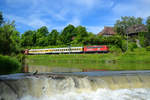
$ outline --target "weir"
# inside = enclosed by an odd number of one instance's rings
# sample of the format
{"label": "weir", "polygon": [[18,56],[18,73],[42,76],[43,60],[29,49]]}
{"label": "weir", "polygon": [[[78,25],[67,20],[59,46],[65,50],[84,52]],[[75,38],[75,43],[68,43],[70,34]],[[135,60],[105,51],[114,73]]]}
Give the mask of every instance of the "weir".
{"label": "weir", "polygon": [[[70,99],[63,99],[70,100],[89,100],[87,99],[71,99],[71,97],[76,95],[78,94],[83,95],[85,92],[87,96],[92,94],[90,93],[98,93],[96,92],[100,90],[104,91],[106,88],[107,92],[109,91],[114,91],[122,89],[129,89],[127,90],[136,89],[144,89],[149,90],[150,88],[150,72],[148,71],[131,71],[124,72],[116,71],[114,71],[109,72],[92,72],[66,73],[52,73],[36,74],[34,75],[30,73],[26,74],[18,74],[6,75],[0,76],[0,100],[61,100],[55,98],[67,94],[71,96]],[[47,96],[47,99],[32,99],[35,98],[46,98]],[[91,100],[99,100],[97,99],[88,99]],[[150,92],[145,92],[149,93],[150,95]],[[101,93],[101,92],[97,92],[99,93]]]}

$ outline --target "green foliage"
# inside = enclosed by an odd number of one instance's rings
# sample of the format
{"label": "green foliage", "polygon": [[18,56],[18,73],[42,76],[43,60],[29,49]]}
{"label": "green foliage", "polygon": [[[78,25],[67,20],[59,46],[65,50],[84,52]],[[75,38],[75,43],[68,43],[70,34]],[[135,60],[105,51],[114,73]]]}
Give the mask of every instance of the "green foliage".
{"label": "green foliage", "polygon": [[[22,55],[21,52],[22,51],[20,47],[21,45],[20,41],[21,41],[20,37],[20,33],[16,30],[15,26],[14,21],[11,22],[7,21],[9,22],[4,22],[1,13],[0,14],[0,25],[1,23],[0,28],[0,55],[1,53],[0,58],[0,74],[7,74],[19,72],[21,71],[21,63],[20,65],[19,60],[22,64],[23,59],[26,59],[22,56],[23,57],[19,56]],[[1,56],[3,55],[9,55],[7,56]],[[12,56],[16,57],[18,58],[13,58]]]}
{"label": "green foliage", "polygon": [[134,16],[130,17],[126,16],[125,17],[121,17],[121,20],[117,20],[114,26],[115,31],[119,34],[121,35],[125,35],[126,33],[126,29],[130,26],[141,24],[142,24],[143,19],[141,17],[135,18]]}
{"label": "green foliage", "polygon": [[150,32],[147,32],[145,35],[145,44],[146,46],[150,46]]}
{"label": "green foliage", "polygon": [[127,49],[127,41],[126,40],[122,40],[122,43],[120,49],[121,47],[122,52],[125,52]]}
{"label": "green foliage", "polygon": [[34,46],[34,41],[33,43],[34,40],[35,32],[30,30],[28,31],[26,31],[23,35],[22,33],[21,40],[21,45],[24,46]]}
{"label": "green foliage", "polygon": [[139,42],[140,40],[140,45],[143,47],[147,46],[146,45],[147,40],[146,37],[147,32],[139,32],[138,36]]}
{"label": "green foliage", "polygon": [[119,47],[112,45],[110,45],[109,48],[110,53],[114,53],[118,54],[122,53],[121,47],[120,49]]}
{"label": "green foliage", "polygon": [[4,22],[3,16],[1,11],[0,13],[0,27]]}
{"label": "green foliage", "polygon": [[7,74],[21,72],[21,65],[16,58],[13,58],[8,56],[4,56],[0,55],[0,74]]}
{"label": "green foliage", "polygon": [[48,41],[47,37],[49,32],[48,31],[47,27],[46,26],[42,26],[44,27],[39,28],[36,33],[36,45],[41,46],[47,46],[48,44],[48,42],[47,39]]}
{"label": "green foliage", "polygon": [[150,51],[150,46],[147,46],[146,49],[148,51]]}
{"label": "green foliage", "polygon": [[135,42],[129,42],[128,45],[128,49],[131,51],[135,51],[133,50],[137,48],[137,46]]}
{"label": "green foliage", "polygon": [[148,29],[148,31],[145,37],[146,37],[146,46],[149,46],[150,44],[150,16],[149,16],[146,21],[146,25]]}
{"label": "green foliage", "polygon": [[4,24],[0,27],[0,54],[9,55],[11,55],[13,53],[18,53],[19,49],[18,51],[20,44],[19,45],[20,40],[20,36],[19,32],[15,29],[14,22],[10,23],[9,22]]}
{"label": "green foliage", "polygon": [[48,45],[57,45],[58,44],[59,36],[59,32],[58,31],[54,29],[55,30],[52,30],[48,36]]}
{"label": "green foliage", "polygon": [[73,38],[75,35],[74,31],[75,27],[74,26],[69,24],[67,27],[65,27],[60,36],[60,40],[62,44],[66,44],[70,43],[73,39]]}
{"label": "green foliage", "polygon": [[22,65],[26,63],[25,61],[26,57],[24,54],[20,53],[16,55],[17,60],[22,64]]}
{"label": "green foliage", "polygon": [[87,37],[85,39],[83,44],[86,45],[98,45],[99,44],[98,40],[99,42],[99,38],[94,34],[90,32],[89,32]]}
{"label": "green foliage", "polygon": [[88,32],[87,32],[85,27],[81,26],[77,26],[74,31],[75,35],[75,36],[72,42],[74,44],[88,44],[86,43],[86,39],[88,36]]}
{"label": "green foliage", "polygon": [[150,32],[150,16],[149,16],[146,21],[146,25],[148,29],[148,32]]}

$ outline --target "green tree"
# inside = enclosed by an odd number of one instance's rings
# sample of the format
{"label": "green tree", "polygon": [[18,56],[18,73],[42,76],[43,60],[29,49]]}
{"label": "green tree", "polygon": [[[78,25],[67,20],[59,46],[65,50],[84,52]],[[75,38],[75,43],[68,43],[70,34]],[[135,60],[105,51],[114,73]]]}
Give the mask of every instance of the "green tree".
{"label": "green tree", "polygon": [[22,34],[21,39],[21,46],[25,47],[26,46],[34,46],[34,40],[35,42],[34,37],[35,39],[34,35],[35,37],[35,32],[31,30],[27,30],[29,31],[24,32],[24,34]]}
{"label": "green tree", "polygon": [[131,26],[136,25],[142,24],[143,19],[140,17],[137,18],[132,16],[133,17],[129,17],[125,16],[126,17],[121,17],[121,20],[117,20],[114,26],[115,31],[119,34],[121,35],[125,35],[126,33],[126,29]]}
{"label": "green tree", "polygon": [[148,31],[146,35],[146,45],[150,45],[150,16],[149,16],[146,21],[146,24]]}
{"label": "green tree", "polygon": [[18,31],[16,29],[14,25],[14,21],[10,23],[8,22],[3,24],[0,28],[0,53],[4,55],[11,55],[13,53],[17,53],[18,51],[18,47],[20,43],[19,40],[20,42],[20,35]]}
{"label": "green tree", "polygon": [[98,37],[94,34],[92,32],[88,32],[88,35],[85,39],[84,44],[87,45],[98,45],[99,44],[98,39]]}
{"label": "green tree", "polygon": [[47,46],[48,44],[48,38],[47,38],[49,31],[48,33],[48,28],[46,26],[42,26],[44,27],[39,28],[36,33],[36,45],[39,46]]}
{"label": "green tree", "polygon": [[146,21],[146,25],[148,29],[148,32],[150,32],[150,16],[149,16]]}
{"label": "green tree", "polygon": [[4,22],[3,16],[1,11],[0,13],[0,27]]}
{"label": "green tree", "polygon": [[53,29],[48,36],[48,45],[57,45],[58,43],[57,42],[59,38],[59,32],[55,29]]}
{"label": "green tree", "polygon": [[62,43],[63,44],[68,44],[72,41],[74,34],[75,36],[74,31],[75,27],[72,25],[70,24],[64,28],[60,36],[60,40]]}
{"label": "green tree", "polygon": [[88,32],[87,32],[85,27],[81,26],[79,26],[75,28],[74,32],[75,34],[74,33],[74,38],[72,42],[72,43],[77,44],[75,43],[84,44],[88,44],[85,42],[87,37],[88,37]]}

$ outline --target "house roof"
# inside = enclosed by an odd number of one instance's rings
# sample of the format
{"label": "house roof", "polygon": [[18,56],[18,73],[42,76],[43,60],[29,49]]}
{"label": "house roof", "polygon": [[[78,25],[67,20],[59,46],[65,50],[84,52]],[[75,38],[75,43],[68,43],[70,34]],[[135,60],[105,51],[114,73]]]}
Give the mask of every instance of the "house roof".
{"label": "house roof", "polygon": [[141,32],[147,32],[148,30],[146,26],[142,24],[138,24],[140,25],[134,25],[128,28],[127,29],[127,33],[129,34]]}
{"label": "house roof", "polygon": [[105,26],[103,30],[97,34],[100,35],[112,35],[116,34],[114,31],[113,27],[111,27]]}

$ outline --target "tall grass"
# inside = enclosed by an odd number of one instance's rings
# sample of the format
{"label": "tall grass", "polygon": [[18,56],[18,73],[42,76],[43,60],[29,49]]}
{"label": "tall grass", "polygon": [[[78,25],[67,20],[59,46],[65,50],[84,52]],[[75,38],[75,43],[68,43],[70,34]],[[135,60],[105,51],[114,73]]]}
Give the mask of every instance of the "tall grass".
{"label": "tall grass", "polygon": [[13,58],[9,56],[4,56],[0,55],[0,74],[5,74],[16,73],[21,71],[21,65],[16,58]]}

